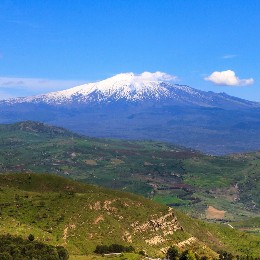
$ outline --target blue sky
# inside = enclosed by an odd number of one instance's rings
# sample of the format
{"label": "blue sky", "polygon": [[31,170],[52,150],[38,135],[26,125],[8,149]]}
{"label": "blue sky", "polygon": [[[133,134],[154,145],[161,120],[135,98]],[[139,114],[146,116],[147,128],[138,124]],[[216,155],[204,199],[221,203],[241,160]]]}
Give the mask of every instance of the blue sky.
{"label": "blue sky", "polygon": [[23,96],[64,89],[83,83],[100,80],[122,72],[132,72],[136,73],[161,71],[179,77],[178,84],[186,84],[199,89],[225,93],[251,100],[260,101],[260,0],[224,0],[203,0],[138,0],[13,0],[0,0],[0,99],[16,96]]}

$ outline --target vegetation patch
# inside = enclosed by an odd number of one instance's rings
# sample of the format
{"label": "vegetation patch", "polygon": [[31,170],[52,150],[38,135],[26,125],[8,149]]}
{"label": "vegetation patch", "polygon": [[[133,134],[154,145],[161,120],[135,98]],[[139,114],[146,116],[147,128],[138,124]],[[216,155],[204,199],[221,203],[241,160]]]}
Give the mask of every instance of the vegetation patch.
{"label": "vegetation patch", "polygon": [[34,259],[38,259],[61,260],[65,260],[69,259],[69,255],[67,250],[61,246],[56,246],[56,247],[40,242],[34,240],[34,236],[31,234],[29,235],[27,240],[21,237],[13,236],[9,234],[4,235],[0,235],[0,259],[4,259],[8,260],[15,259],[27,260]]}
{"label": "vegetation patch", "polygon": [[260,213],[260,200],[258,193],[260,186],[259,178],[260,166],[260,156],[259,152],[221,157],[209,156],[181,147],[158,142],[138,141],[140,142],[90,138],[80,136],[61,128],[49,126],[39,123],[29,121],[10,125],[0,125],[0,172],[14,172],[19,173],[23,172],[52,173],[88,183],[100,185],[115,189],[136,193],[182,210],[195,217],[206,218],[204,212],[208,205],[225,210],[225,220],[244,220],[249,217],[257,217]]}

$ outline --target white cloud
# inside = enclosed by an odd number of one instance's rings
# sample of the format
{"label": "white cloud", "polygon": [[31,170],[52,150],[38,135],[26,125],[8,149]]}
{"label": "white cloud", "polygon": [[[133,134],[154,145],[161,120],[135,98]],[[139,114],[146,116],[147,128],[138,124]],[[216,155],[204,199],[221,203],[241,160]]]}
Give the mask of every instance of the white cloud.
{"label": "white cloud", "polygon": [[214,72],[209,76],[203,79],[211,82],[216,85],[231,86],[245,86],[250,85],[254,83],[254,79],[253,78],[245,79],[240,79],[236,76],[234,71],[230,70],[226,70],[228,71],[220,71],[222,72],[216,71]]}
{"label": "white cloud", "polygon": [[161,72],[158,71],[153,73],[149,72],[144,72],[140,74],[136,74],[134,75],[134,79],[136,80],[157,81],[177,81],[178,79],[178,77],[176,76]]}
{"label": "white cloud", "polygon": [[36,93],[40,93],[45,92],[62,90],[82,84],[86,83],[85,81],[69,80],[53,80],[49,79],[33,78],[28,78],[8,77],[0,77],[0,89],[5,90],[5,91],[14,89],[22,91],[22,90],[29,91]]}
{"label": "white cloud", "polygon": [[224,55],[220,58],[225,59],[232,59],[237,57],[239,55],[231,54],[228,54]]}

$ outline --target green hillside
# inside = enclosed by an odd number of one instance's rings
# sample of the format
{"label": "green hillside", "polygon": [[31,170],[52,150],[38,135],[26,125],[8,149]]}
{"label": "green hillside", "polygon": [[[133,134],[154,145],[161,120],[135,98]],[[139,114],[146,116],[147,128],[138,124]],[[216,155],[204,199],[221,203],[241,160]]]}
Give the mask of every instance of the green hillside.
{"label": "green hillside", "polygon": [[172,210],[162,205],[132,194],[115,191],[78,183],[67,179],[52,175],[38,174],[10,174],[8,175],[0,175],[0,202],[1,208],[0,233],[9,233],[15,235],[24,235],[33,234],[38,240],[52,244],[65,246],[71,254],[92,254],[98,244],[104,244],[109,245],[114,243],[127,245],[131,244],[138,250],[144,250],[154,255],[160,254],[160,249],[164,248],[174,243],[180,242],[190,237],[188,233],[183,231]]}
{"label": "green hillside", "polygon": [[189,248],[201,255],[216,256],[215,252],[221,249],[237,254],[245,255],[245,249],[254,257],[260,254],[259,247],[260,237],[250,235],[233,229],[227,226],[211,224],[192,219],[181,213],[165,206],[135,195],[84,184],[50,174],[28,174],[0,174],[0,234],[10,234],[27,238],[29,234],[33,234],[36,240],[55,246],[63,246],[69,251],[70,255],[92,255],[97,245],[103,245],[120,244],[126,246],[133,246],[136,252],[144,250],[151,256],[162,256],[169,246],[177,244],[181,251]]}
{"label": "green hillside", "polygon": [[235,222],[232,223],[232,226],[243,231],[245,231],[249,233],[260,236],[260,217],[254,217],[256,218],[251,218],[243,221]]}
{"label": "green hillside", "polygon": [[182,147],[155,142],[141,141],[127,141],[87,138],[72,133],[63,129],[29,121],[10,125],[0,125],[0,172],[23,172],[52,173],[88,183],[96,184],[116,189],[137,193],[161,203],[178,208],[190,215],[204,219],[222,219],[230,221],[239,221],[259,216],[260,204],[260,198],[258,194],[260,187],[260,152],[221,157],[209,156]]}

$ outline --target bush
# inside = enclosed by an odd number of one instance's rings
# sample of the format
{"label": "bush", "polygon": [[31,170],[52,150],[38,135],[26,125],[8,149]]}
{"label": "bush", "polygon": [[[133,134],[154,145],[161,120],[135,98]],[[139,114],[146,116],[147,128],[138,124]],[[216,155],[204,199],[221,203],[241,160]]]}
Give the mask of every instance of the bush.
{"label": "bush", "polygon": [[166,256],[167,259],[171,260],[175,260],[179,259],[179,251],[177,247],[175,245],[174,247],[170,247],[167,251]]}
{"label": "bush", "polygon": [[179,259],[182,260],[196,260],[196,257],[194,253],[190,250],[185,250],[181,255]]}
{"label": "bush", "polygon": [[219,254],[219,259],[222,260],[232,260],[234,257],[232,254],[222,250],[218,252]]}
{"label": "bush", "polygon": [[146,256],[146,252],[144,250],[140,250],[142,251],[139,251],[139,255]]}
{"label": "bush", "polygon": [[133,252],[134,250],[135,249],[131,246],[125,246],[118,244],[113,244],[109,246],[105,245],[97,245],[95,251],[94,249],[94,253],[99,254],[116,253],[129,252]]}
{"label": "bush", "polygon": [[56,247],[58,254],[60,260],[65,260],[69,259],[69,255],[67,250],[63,247],[62,246],[58,246]]}
{"label": "bush", "polygon": [[104,254],[109,253],[108,248],[108,246],[104,245],[97,245],[95,250],[94,253],[99,254]]}

